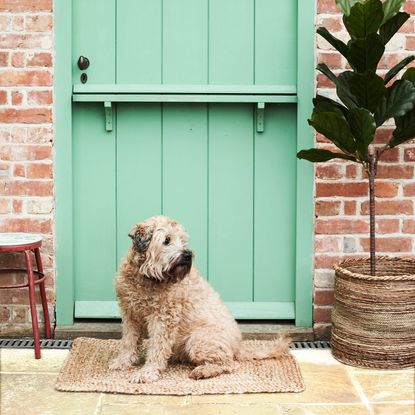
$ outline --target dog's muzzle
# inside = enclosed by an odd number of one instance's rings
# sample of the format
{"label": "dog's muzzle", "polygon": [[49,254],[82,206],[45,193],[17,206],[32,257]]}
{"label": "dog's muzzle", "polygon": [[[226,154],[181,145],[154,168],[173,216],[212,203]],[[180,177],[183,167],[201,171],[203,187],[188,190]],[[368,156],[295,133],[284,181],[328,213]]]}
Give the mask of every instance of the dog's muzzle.
{"label": "dog's muzzle", "polygon": [[166,276],[170,281],[175,282],[181,281],[190,271],[192,265],[193,255],[192,251],[188,250],[184,250],[176,262],[172,266]]}

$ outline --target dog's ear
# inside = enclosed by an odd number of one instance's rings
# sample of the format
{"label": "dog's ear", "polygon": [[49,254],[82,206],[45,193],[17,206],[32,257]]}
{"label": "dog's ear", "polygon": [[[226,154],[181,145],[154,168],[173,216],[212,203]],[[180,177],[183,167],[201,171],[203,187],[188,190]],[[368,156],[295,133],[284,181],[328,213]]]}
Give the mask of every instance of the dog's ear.
{"label": "dog's ear", "polygon": [[150,243],[152,236],[153,232],[153,228],[146,224],[139,224],[134,226],[128,235],[133,241],[135,247],[138,252],[142,253],[146,251]]}

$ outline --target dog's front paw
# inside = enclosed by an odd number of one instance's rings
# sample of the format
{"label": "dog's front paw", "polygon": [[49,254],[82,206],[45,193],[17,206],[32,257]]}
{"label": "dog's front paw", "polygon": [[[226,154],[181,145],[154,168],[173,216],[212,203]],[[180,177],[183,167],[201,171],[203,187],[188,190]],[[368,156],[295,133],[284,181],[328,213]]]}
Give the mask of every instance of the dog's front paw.
{"label": "dog's front paw", "polygon": [[147,383],[154,382],[160,379],[160,371],[156,369],[144,367],[134,372],[130,379],[130,382],[135,383]]}
{"label": "dog's front paw", "polygon": [[131,368],[135,362],[136,359],[133,358],[129,356],[119,356],[110,361],[109,365],[109,369],[112,370],[125,370]]}

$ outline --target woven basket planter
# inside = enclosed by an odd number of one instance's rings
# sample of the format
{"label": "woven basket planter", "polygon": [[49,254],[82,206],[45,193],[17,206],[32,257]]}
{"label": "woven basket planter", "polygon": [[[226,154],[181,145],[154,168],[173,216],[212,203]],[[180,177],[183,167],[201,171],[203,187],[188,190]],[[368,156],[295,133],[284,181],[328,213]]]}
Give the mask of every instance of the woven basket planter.
{"label": "woven basket planter", "polygon": [[332,314],[333,329],[332,334],[332,352],[334,357],[344,363],[355,366],[388,369],[397,369],[415,366],[415,260],[397,258],[379,257],[377,261],[377,276],[370,276],[370,259],[359,259],[347,260],[335,266],[335,303]]}

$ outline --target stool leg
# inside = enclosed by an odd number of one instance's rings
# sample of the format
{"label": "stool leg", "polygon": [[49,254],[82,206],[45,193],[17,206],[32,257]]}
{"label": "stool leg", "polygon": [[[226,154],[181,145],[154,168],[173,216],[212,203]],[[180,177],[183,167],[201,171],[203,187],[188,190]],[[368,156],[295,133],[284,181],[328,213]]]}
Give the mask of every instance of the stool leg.
{"label": "stool leg", "polygon": [[36,309],[35,289],[33,269],[30,255],[32,251],[24,251],[28,276],[29,297],[33,331],[34,338],[35,358],[38,359],[41,357],[40,348],[40,343],[38,323]]}
{"label": "stool leg", "polygon": [[[51,330],[49,314],[48,309],[46,293],[44,281],[42,281],[39,285],[43,311],[44,315],[45,326],[45,330],[46,338],[50,339],[51,337]],[[39,248],[35,248],[34,252],[38,271],[43,274],[43,267],[41,259],[40,252]]]}

